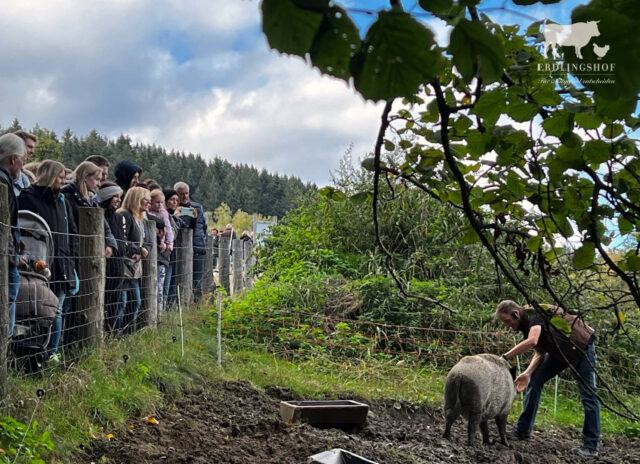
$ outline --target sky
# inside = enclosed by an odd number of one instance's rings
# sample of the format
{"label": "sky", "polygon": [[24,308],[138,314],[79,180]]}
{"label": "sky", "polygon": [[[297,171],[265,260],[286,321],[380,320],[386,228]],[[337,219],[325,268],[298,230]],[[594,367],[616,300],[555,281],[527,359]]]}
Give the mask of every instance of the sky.
{"label": "sky", "polygon": [[[80,138],[93,129],[112,139],[124,134],[139,142],[202,155],[207,160],[218,156],[232,163],[244,163],[323,185],[329,182],[330,172],[350,147],[356,159],[372,151],[383,106],[364,101],[346,82],[322,75],[299,58],[286,56],[270,50],[262,32],[259,0],[111,0],[22,0],[5,2],[0,20],[0,127],[9,126],[15,117],[27,130],[37,124],[61,134],[68,127]],[[496,22],[525,25],[544,17],[569,25],[571,9],[587,1],[565,0],[559,5],[514,6],[511,0],[484,0],[479,8]],[[376,16],[360,10],[376,11],[389,5],[387,0],[347,0],[335,2],[348,10],[363,34]],[[440,45],[447,45],[449,31],[445,24],[422,11],[415,0],[403,0],[404,8],[433,30]]]}

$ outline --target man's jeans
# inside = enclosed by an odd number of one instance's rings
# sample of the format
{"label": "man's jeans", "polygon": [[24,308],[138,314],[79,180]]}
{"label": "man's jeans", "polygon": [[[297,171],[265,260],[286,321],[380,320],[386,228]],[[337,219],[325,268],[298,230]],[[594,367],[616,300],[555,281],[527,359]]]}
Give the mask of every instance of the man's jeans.
{"label": "man's jeans", "polygon": [[8,335],[10,339],[12,337],[15,323],[16,304],[17,298],[19,291],[19,286],[21,278],[18,270],[16,266],[9,266],[8,280],[9,288],[9,326]]}
{"label": "man's jeans", "polygon": [[[599,402],[595,394],[595,375],[596,357],[594,344],[589,344],[582,358],[576,367],[579,377],[575,376],[578,383],[578,387],[585,414],[583,426],[583,446],[588,449],[597,451],[599,447],[600,427],[601,429]],[[530,435],[533,428],[543,385],[552,378],[568,367],[564,361],[545,353],[543,360],[531,376],[529,384],[525,392],[524,403],[524,409],[518,420],[516,430],[522,435]],[[592,392],[584,383],[585,381],[592,387]]]}

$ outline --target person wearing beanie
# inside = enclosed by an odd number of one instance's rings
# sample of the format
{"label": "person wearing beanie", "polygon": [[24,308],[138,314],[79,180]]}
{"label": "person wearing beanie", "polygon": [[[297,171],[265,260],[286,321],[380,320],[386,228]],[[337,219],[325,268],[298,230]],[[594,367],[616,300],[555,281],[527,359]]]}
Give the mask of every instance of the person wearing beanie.
{"label": "person wearing beanie", "polygon": [[6,249],[9,263],[8,281],[9,287],[9,324],[8,337],[12,337],[15,320],[15,310],[20,281],[20,276],[17,268],[20,239],[20,235],[18,227],[18,203],[14,187],[14,181],[18,179],[22,169],[26,152],[24,141],[16,135],[8,133],[0,137],[0,182],[7,186],[7,193],[9,209],[9,216],[11,231]]}
{"label": "person wearing beanie", "polygon": [[116,210],[120,207],[121,201],[122,188],[113,182],[103,182],[98,190],[100,201],[99,205],[104,211],[104,217],[109,226],[114,237],[116,244],[111,257],[107,259],[106,267],[105,300],[105,323],[107,332],[114,335],[121,329],[124,312],[123,298],[124,268],[123,258],[126,254],[129,246],[126,237],[124,218]]}
{"label": "person wearing beanie", "polygon": [[128,160],[123,160],[114,166],[114,175],[117,183],[123,190],[122,197],[123,199],[130,187],[137,186],[142,172],[142,168],[132,161]]}

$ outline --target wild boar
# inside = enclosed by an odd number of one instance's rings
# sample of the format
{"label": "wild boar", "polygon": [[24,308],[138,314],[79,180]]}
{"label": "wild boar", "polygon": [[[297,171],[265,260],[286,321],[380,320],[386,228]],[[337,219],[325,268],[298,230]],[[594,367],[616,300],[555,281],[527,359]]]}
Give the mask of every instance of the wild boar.
{"label": "wild boar", "polygon": [[488,420],[495,418],[502,444],[508,446],[506,435],[506,423],[509,412],[516,394],[516,390],[513,382],[514,371],[510,371],[510,364],[501,357],[489,353],[463,357],[451,370],[446,379],[444,395],[445,399],[445,427],[444,438],[449,439],[451,427],[461,413],[468,421],[468,444],[473,446],[479,425],[481,430],[484,444],[489,444]]}

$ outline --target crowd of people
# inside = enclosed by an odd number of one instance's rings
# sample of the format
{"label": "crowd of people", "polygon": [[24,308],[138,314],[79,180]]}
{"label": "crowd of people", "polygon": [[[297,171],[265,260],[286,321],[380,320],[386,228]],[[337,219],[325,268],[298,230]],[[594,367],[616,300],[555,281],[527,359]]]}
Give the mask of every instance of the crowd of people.
{"label": "crowd of people", "polygon": [[[18,216],[18,210],[29,210],[44,219],[53,237],[53,260],[48,268],[49,286],[58,298],[58,306],[51,337],[46,350],[50,362],[60,362],[58,350],[64,327],[73,325],[75,295],[79,290],[78,267],[78,241],[79,207],[103,208],[104,212],[104,226],[106,267],[105,310],[106,330],[117,337],[135,331],[142,302],[141,295],[142,260],[151,252],[154,241],[157,245],[158,309],[159,314],[176,303],[176,281],[174,273],[176,258],[175,240],[179,229],[193,229],[193,289],[196,302],[202,295],[202,282],[207,242],[207,222],[202,205],[191,199],[189,185],[179,181],[171,188],[163,188],[152,179],[141,180],[142,170],[134,161],[125,160],[115,164],[113,171],[115,182],[107,181],[111,164],[104,156],[90,156],[72,170],[55,160],[28,162],[38,141],[35,135],[22,131],[0,135],[0,181],[7,186],[11,232],[7,249],[9,265],[9,339],[14,335],[16,301],[20,284],[20,269],[30,264],[24,260]],[[155,237],[148,220],[156,222]]]}

